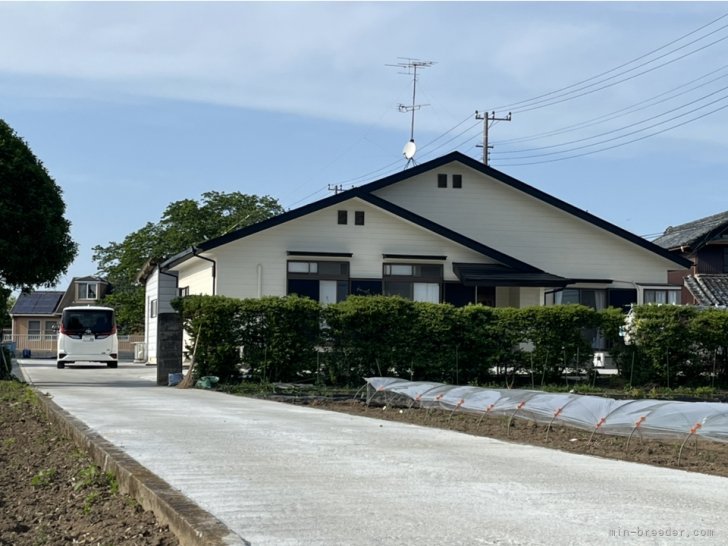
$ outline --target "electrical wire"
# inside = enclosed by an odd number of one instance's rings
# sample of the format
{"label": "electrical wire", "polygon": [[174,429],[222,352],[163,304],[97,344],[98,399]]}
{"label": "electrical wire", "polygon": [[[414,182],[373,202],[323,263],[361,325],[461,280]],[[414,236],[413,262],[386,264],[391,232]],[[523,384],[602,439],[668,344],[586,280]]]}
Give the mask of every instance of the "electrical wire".
{"label": "electrical wire", "polygon": [[554,95],[583,84],[624,68],[672,45],[710,26],[727,17],[728,13],[723,15],[696,29],[653,50],[615,67],[588,78],[550,92],[546,93],[527,99],[496,107],[497,110],[503,110],[512,109],[517,106],[521,106],[549,96]]}
{"label": "electrical wire", "polygon": [[[546,146],[536,147],[517,150],[508,150],[496,152],[496,155],[511,154],[519,154],[527,152],[550,149],[576,144],[611,134],[617,133],[622,131],[668,115],[672,115],[676,112],[704,100],[721,92],[728,90],[728,85],[706,95],[675,108],[630,124],[622,127],[596,134],[591,136]],[[704,106],[704,107],[715,103],[717,101],[713,101]],[[716,100],[724,100],[728,95]],[[532,157],[534,156],[522,156],[522,158]],[[667,123],[668,120],[661,123]],[[553,152],[557,154],[562,152]]]}
{"label": "electrical wire", "polygon": [[[591,151],[564,157],[532,162],[518,163],[503,163],[498,166],[516,166],[531,165],[554,162],[581,157],[617,148],[655,136],[662,134],[676,128],[678,128],[728,108],[728,103],[709,112],[675,125],[663,129],[659,131],[624,142],[596,150]],[[646,129],[632,133],[633,135]],[[628,135],[623,135],[621,138]]]}
{"label": "electrical wire", "polygon": [[672,93],[728,68],[728,64],[690,81],[664,92],[638,102],[626,107],[575,124],[569,125],[553,130],[522,137],[500,140],[496,143],[500,146],[529,141],[537,140],[544,137],[560,135],[607,122],[654,106],[684,95],[715,82],[728,76],[728,72],[701,84],[692,87],[684,91],[663,99],[656,100]]}
{"label": "electrical wire", "polygon": [[[559,104],[601,91],[649,73],[681,60],[693,54],[713,46],[728,39],[728,35],[721,38],[692,51],[641,72],[607,84],[601,87],[580,93],[576,95],[549,102],[542,104],[516,110],[512,113],[523,113]],[[597,83],[575,90],[569,94],[583,90],[603,82],[597,82]],[[635,69],[631,70],[618,75],[622,75]]]}

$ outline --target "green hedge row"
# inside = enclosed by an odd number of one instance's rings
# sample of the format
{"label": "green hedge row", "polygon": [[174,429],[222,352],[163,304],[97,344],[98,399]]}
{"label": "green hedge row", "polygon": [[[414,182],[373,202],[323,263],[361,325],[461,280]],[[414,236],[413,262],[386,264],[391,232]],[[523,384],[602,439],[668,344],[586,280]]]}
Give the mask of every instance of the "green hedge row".
{"label": "green hedge row", "polygon": [[529,383],[551,383],[561,381],[564,370],[588,370],[594,357],[590,341],[599,330],[623,377],[634,384],[655,383],[670,386],[678,381],[708,384],[726,380],[726,348],[728,344],[728,311],[701,311],[681,306],[637,306],[629,333],[632,344],[623,344],[625,316],[618,308],[597,312],[585,306],[573,305],[523,308],[494,308],[475,305],[457,308],[447,304],[418,303],[392,296],[352,296],[339,303],[322,307],[311,299],[294,296],[242,300],[218,296],[190,296],[174,301],[175,308],[181,312],[189,338],[198,342],[195,354],[199,375],[219,375],[224,382],[245,378],[264,381],[317,382],[338,385],[361,385],[363,377],[383,375],[460,384],[490,382],[497,376],[511,382],[516,378],[527,378]]}

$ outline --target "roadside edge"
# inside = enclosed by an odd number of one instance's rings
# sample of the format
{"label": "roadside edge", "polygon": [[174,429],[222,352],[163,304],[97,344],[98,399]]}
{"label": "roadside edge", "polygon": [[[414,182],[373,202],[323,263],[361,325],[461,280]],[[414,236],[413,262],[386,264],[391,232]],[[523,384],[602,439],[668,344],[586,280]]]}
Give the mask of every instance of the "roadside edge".
{"label": "roadside edge", "polygon": [[30,384],[41,401],[48,417],[55,424],[105,472],[109,472],[116,477],[121,491],[130,495],[146,510],[151,510],[162,524],[167,524],[183,546],[249,546],[250,543],[229,529],[225,524],[182,494],[116,446],[105,439],[81,421],[70,414]]}

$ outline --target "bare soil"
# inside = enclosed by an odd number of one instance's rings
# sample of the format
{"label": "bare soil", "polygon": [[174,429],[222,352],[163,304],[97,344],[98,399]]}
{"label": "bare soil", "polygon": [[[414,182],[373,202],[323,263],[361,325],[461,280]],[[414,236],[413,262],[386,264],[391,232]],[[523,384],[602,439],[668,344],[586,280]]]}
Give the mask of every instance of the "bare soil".
{"label": "bare soil", "polygon": [[179,541],[167,527],[159,525],[153,513],[145,511],[134,499],[118,492],[115,478],[104,473],[48,420],[35,394],[26,386],[14,381],[0,381],[0,546],[82,544],[125,546],[138,545],[167,546],[178,545]]}
{"label": "bare soil", "polygon": [[552,426],[547,435],[547,427],[524,420],[514,419],[509,423],[508,417],[488,416],[481,419],[479,415],[438,410],[374,405],[367,406],[362,400],[339,401],[315,399],[306,402],[313,407],[387,420],[452,430],[478,436],[483,436],[516,443],[535,445],[562,451],[590,455],[722,476],[728,476],[728,444],[691,437],[680,453],[683,438],[670,441],[642,439],[635,434],[628,443],[628,438],[595,434],[564,426]]}

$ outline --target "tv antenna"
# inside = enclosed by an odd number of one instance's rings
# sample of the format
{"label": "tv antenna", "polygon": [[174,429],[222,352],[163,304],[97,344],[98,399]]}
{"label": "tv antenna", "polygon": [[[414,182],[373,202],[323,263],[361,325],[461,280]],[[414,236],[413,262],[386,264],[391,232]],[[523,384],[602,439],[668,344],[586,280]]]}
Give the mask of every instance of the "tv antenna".
{"label": "tv antenna", "polygon": [[416,165],[414,158],[416,151],[416,146],[414,136],[415,112],[423,106],[430,106],[427,104],[416,104],[416,93],[417,75],[418,71],[433,65],[434,61],[423,61],[418,59],[399,57],[403,61],[396,64],[390,65],[401,69],[400,73],[405,75],[412,76],[412,101],[411,105],[399,104],[399,111],[405,113],[411,113],[410,139],[405,145],[403,149],[403,155],[407,161],[405,169],[412,163]]}

